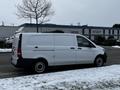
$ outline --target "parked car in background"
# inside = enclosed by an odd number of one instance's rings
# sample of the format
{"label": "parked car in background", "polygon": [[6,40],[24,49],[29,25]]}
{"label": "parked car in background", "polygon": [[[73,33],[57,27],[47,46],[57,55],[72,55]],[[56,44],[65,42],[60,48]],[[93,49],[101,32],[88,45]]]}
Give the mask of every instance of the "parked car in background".
{"label": "parked car in background", "polygon": [[14,36],[12,36],[10,37],[5,39],[5,43],[13,43]]}
{"label": "parked car in background", "polygon": [[77,34],[59,33],[17,33],[19,34],[15,34],[13,41],[12,48],[12,58],[11,63],[16,67],[27,68],[31,68],[37,73],[41,73],[45,71],[48,67],[49,66],[69,65],[78,64],[93,64],[98,67],[103,66],[106,61],[107,55],[106,57],[105,49],[97,45],[87,38],[85,36]]}

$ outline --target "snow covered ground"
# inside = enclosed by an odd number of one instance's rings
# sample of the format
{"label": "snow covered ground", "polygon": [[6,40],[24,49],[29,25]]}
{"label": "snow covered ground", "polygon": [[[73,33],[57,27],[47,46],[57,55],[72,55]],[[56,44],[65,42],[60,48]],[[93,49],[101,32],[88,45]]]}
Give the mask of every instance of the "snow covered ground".
{"label": "snow covered ground", "polygon": [[11,52],[13,50],[11,49],[1,49],[0,47],[0,52]]}
{"label": "snow covered ground", "polygon": [[108,66],[97,68],[92,68],[84,69],[74,70],[58,72],[53,73],[49,73],[34,75],[19,77],[12,78],[0,79],[0,90],[120,90],[120,65],[111,65],[113,66]]}

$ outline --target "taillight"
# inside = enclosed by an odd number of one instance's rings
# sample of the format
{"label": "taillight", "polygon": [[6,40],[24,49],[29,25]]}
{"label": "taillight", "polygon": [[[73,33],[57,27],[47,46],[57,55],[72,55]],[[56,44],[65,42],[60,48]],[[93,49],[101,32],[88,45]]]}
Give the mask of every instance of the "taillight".
{"label": "taillight", "polygon": [[17,54],[18,58],[22,58],[22,53],[21,49],[22,39],[22,34],[20,34],[19,41],[18,40],[18,45]]}
{"label": "taillight", "polygon": [[22,56],[21,48],[18,48],[17,51],[17,55],[20,59]]}

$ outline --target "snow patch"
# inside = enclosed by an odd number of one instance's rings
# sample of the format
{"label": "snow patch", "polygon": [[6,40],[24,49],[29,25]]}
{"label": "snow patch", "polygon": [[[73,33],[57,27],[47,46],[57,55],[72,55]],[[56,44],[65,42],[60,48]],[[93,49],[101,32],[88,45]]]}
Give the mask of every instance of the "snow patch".
{"label": "snow patch", "polygon": [[75,70],[66,71],[53,73],[49,73],[34,75],[19,77],[12,78],[0,79],[0,90],[120,90],[120,65],[111,65],[113,66],[108,66],[104,67],[96,68],[83,69]]}
{"label": "snow patch", "polygon": [[0,52],[12,52],[12,49],[1,49],[0,47]]}

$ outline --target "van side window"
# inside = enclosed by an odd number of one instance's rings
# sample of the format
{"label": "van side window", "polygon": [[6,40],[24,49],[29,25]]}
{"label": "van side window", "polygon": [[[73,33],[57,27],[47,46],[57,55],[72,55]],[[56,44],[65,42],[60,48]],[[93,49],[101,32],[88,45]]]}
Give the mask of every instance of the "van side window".
{"label": "van side window", "polygon": [[91,42],[84,38],[80,36],[77,36],[77,41],[78,47],[94,47],[94,46]]}

